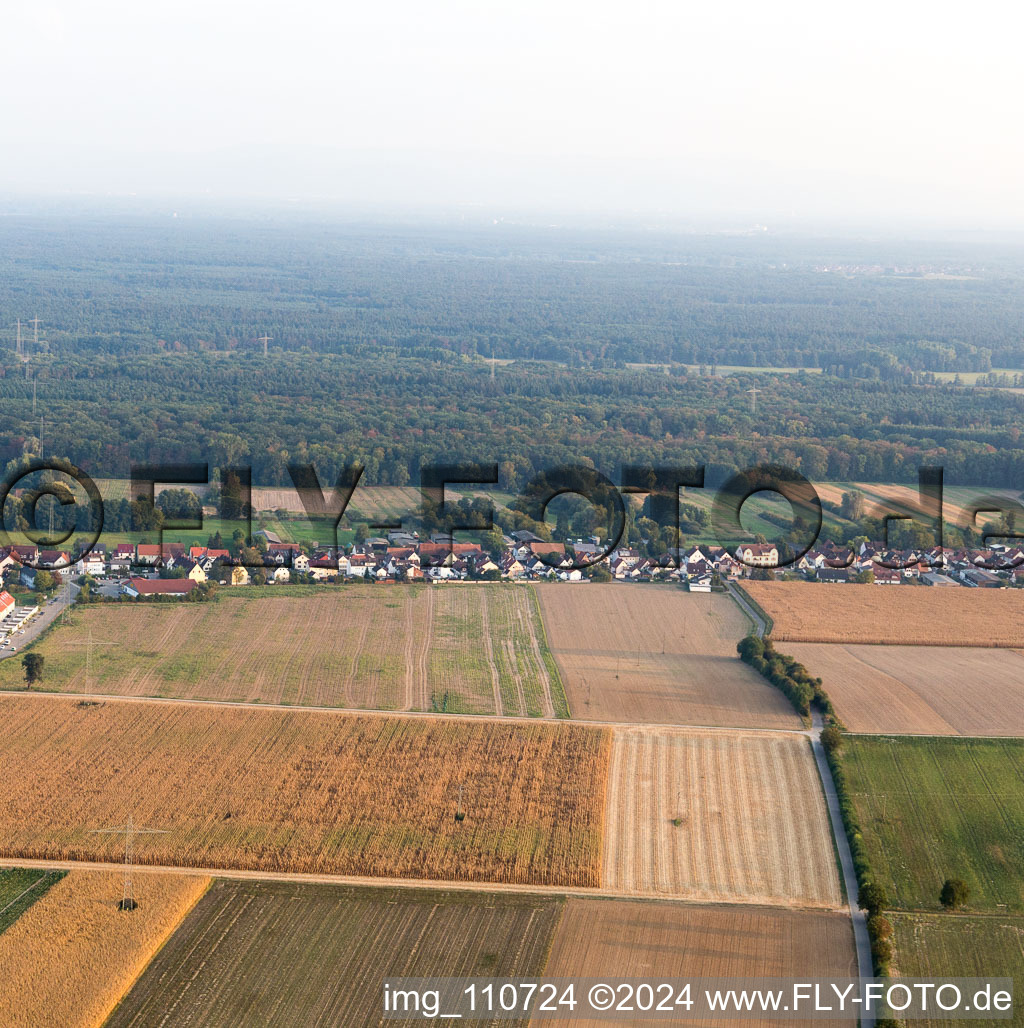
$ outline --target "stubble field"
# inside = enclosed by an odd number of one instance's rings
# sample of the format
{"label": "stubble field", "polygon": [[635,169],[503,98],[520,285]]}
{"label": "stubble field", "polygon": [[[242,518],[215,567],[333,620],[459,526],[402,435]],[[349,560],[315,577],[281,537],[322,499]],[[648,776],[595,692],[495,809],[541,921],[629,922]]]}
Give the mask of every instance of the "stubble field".
{"label": "stubble field", "polygon": [[[155,1024],[233,1028],[238,1025],[271,1025],[288,1028],[318,1024],[354,1028],[379,1023],[383,980],[400,976],[539,976],[562,905],[561,899],[493,894],[218,881],[200,901],[110,1019],[107,1028],[138,1028]],[[411,1019],[383,1022],[389,1024],[419,1024]],[[501,1022],[524,1026],[524,1021]]]}
{"label": "stubble field", "polygon": [[[36,647],[46,660],[43,688],[69,692],[374,708],[565,717],[565,702],[551,656],[546,653],[536,600],[529,590],[512,585],[490,584],[482,587],[328,586],[300,595],[248,594],[245,587],[212,603],[181,603],[97,605],[76,610],[69,625],[57,627]],[[20,664],[0,662],[0,687],[17,688],[24,685]]]}
{"label": "stubble field", "polygon": [[[63,697],[0,696],[0,779],[20,784],[0,795],[0,855],[49,859],[118,859],[118,843],[90,830],[134,818],[136,823],[166,830],[166,834],[141,837],[136,859],[149,864],[579,886],[600,885],[602,817],[610,742],[607,731],[563,722],[511,722],[111,701],[96,704]],[[465,821],[454,821],[460,785],[463,790]]]}
{"label": "stubble field", "polygon": [[834,907],[842,902],[830,828],[821,785],[807,739],[797,734],[706,732],[638,727],[614,730],[605,824],[604,886],[626,894],[667,896],[699,900]]}
{"label": "stubble field", "polygon": [[841,719],[849,730],[856,733],[988,736],[1024,736],[1024,655],[1014,650],[967,647],[930,647],[789,643],[784,652],[804,664],[812,675],[821,677]]}
{"label": "stubble field", "polygon": [[800,720],[783,696],[737,658],[736,644],[750,629],[749,621],[729,597],[718,594],[692,594],[675,587],[612,583],[579,585],[544,584],[537,587],[550,649],[557,662],[573,716],[597,721],[702,725],[747,728],[800,728]]}
{"label": "stubble field", "polygon": [[[843,912],[786,910],[781,908],[686,905],[662,902],[568,898],[558,926],[545,972],[546,976],[607,976],[649,979],[713,977],[844,977],[857,975],[850,919]],[[732,1022],[718,1018],[711,1020],[692,1019],[665,1022],[718,1028],[725,1024],[752,1025],[750,1020]],[[580,1016],[561,1022],[576,1028],[609,1023]],[[772,1024],[791,1025],[787,1020],[772,1020]],[[853,1025],[857,1019],[834,1022]]]}
{"label": "stubble field", "polygon": [[163,874],[140,876],[136,891],[139,909],[127,914],[116,909],[122,894],[122,875],[110,872],[74,871],[64,877],[0,936],[0,1008],[5,1028],[36,1028],[59,1025],[63,1028],[98,1028],[209,885],[209,879],[197,876]]}

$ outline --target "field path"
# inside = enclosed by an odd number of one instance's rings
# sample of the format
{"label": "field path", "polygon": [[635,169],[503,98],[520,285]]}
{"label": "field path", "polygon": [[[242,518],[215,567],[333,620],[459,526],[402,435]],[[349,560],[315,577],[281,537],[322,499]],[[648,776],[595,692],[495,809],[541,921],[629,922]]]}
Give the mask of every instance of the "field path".
{"label": "field path", "polygon": [[[553,699],[551,693],[551,679],[541,652],[537,634],[531,621],[531,617],[520,609],[517,614],[523,627],[524,634],[530,641],[534,657],[542,683],[542,693],[541,697],[543,716],[547,718],[553,718],[555,714]],[[535,601],[535,594],[531,599]]]}
{"label": "field path", "polygon": [[501,695],[500,678],[494,658],[493,643],[490,632],[488,605],[486,601],[481,604],[482,632],[484,651],[485,656],[492,680],[492,686],[495,714],[500,717],[504,712]]}
{"label": "field path", "polygon": [[419,709],[423,711],[429,711],[431,707],[432,695],[429,671],[429,657],[433,642],[434,630],[435,602],[433,587],[426,592],[426,615],[421,646],[417,658],[417,675],[419,686]]}
{"label": "field path", "polygon": [[[602,887],[565,886],[455,880],[354,876],[314,873],[302,873],[224,868],[202,868],[187,866],[136,864],[131,868],[133,876],[153,874],[157,875],[194,876],[219,879],[287,882],[299,884],[334,884],[354,886],[393,887],[447,891],[530,894],[544,896],[626,898],[636,898],[619,890]],[[60,860],[46,860],[0,857],[0,868],[52,870],[91,870],[124,872],[123,862]],[[714,904],[723,907],[734,906],[741,910],[756,906],[816,910],[822,908],[817,905],[805,906],[791,901],[769,900],[758,904]],[[682,897],[660,897],[663,902],[673,902],[688,906],[708,906],[705,902],[695,901]]]}

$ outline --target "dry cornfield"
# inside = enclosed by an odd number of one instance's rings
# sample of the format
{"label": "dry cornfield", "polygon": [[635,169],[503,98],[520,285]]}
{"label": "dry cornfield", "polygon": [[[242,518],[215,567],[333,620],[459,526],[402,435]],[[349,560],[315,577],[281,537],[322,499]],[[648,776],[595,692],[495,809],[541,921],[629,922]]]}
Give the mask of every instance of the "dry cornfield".
{"label": "dry cornfield", "polygon": [[[547,977],[574,976],[631,978],[651,981],[713,977],[751,978],[766,977],[849,977],[858,975],[849,916],[842,912],[785,910],[780,908],[712,906],[660,902],[569,898],[554,938],[545,973]],[[677,1022],[695,1026],[752,1025],[750,1020],[731,1022],[717,1017],[713,1021],[696,1019]],[[561,1022],[574,1028],[609,1023],[581,1016]],[[806,1025],[807,1021],[772,1020],[773,1025]],[[855,1019],[833,1023],[855,1025]]]}
{"label": "dry cornfield", "polygon": [[[504,584],[481,586],[339,586],[299,596],[231,594],[207,604],[101,604],[76,611],[71,624],[57,628],[37,646],[46,661],[44,688],[70,692],[371,708],[550,716],[566,714],[559,679],[544,645],[535,596],[525,588]],[[22,687],[22,671],[13,661],[0,664],[0,685]]]}
{"label": "dry cornfield", "polygon": [[607,799],[603,864],[605,888],[631,895],[653,895],[701,900],[835,907],[841,900],[830,826],[820,781],[807,738],[799,734],[702,732],[673,729],[637,727],[614,730]]}
{"label": "dry cornfield", "polygon": [[[168,832],[139,839],[137,859],[142,863],[373,876],[590,886],[600,885],[602,818],[610,743],[608,731],[564,722],[510,722],[122,701],[90,702],[62,696],[0,696],[0,779],[20,784],[0,795],[0,855],[52,859],[118,859],[117,841],[90,831],[127,818]],[[454,820],[461,785],[466,820]]]}
{"label": "dry cornfield", "polygon": [[814,642],[1024,648],[1024,591],[955,588],[750,581],[743,586],[775,623],[770,636],[776,642]]}
{"label": "dry cornfield", "polygon": [[151,874],[138,876],[135,892],[140,906],[129,914],[116,909],[122,894],[122,875],[110,872],[72,871],[0,935],[0,1003],[4,1028],[36,1028],[59,1025],[63,1028],[99,1028],[209,885],[210,879],[193,875]]}
{"label": "dry cornfield", "polygon": [[572,715],[586,720],[702,725],[747,728],[800,728],[800,720],[783,696],[737,658],[736,644],[750,629],[749,621],[729,597],[718,594],[691,594],[672,586],[624,584],[550,585],[537,586],[550,649],[558,663]]}
{"label": "dry cornfield", "polygon": [[786,645],[785,652],[805,665],[812,675],[819,676],[840,717],[850,731],[859,733],[988,736],[1024,736],[1024,656],[1015,650],[968,647],[920,647],[795,643]]}

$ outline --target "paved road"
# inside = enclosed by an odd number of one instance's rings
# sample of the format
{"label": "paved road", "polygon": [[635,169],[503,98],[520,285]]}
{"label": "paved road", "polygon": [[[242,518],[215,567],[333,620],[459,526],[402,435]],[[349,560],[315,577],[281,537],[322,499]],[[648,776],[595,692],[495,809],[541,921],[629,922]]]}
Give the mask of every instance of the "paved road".
{"label": "paved road", "polygon": [[[873,977],[874,968],[867,925],[867,917],[857,904],[858,886],[852,853],[842,819],[837,792],[833,778],[820,737],[824,726],[823,716],[816,710],[813,714],[813,728],[809,734],[824,792],[837,848],[854,931],[859,977],[863,980]],[[729,590],[735,601],[752,621],[755,633],[763,638],[767,627],[765,620],[750,604],[739,590],[730,585]],[[874,1014],[863,1014],[860,1019],[861,1028],[873,1028],[876,1020]]]}
{"label": "paved road", "polygon": [[[0,651],[0,659],[8,659],[12,657],[19,657],[24,648],[50,626],[53,622],[68,605],[65,601],[65,593],[63,587],[58,593],[54,602],[45,601],[39,613],[32,618],[25,627],[24,634],[15,634],[11,639],[17,648],[15,653],[7,649]],[[73,603],[80,590],[76,584],[70,584],[70,602]]]}

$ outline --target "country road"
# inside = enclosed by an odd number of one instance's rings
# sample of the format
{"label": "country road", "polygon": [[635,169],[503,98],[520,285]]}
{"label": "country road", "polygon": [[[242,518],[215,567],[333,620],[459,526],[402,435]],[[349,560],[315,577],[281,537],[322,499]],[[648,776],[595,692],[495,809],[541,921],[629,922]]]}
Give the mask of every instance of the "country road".
{"label": "country road", "polygon": [[[809,735],[825,796],[837,849],[854,932],[859,974],[862,984],[873,976],[874,968],[867,925],[867,915],[857,904],[858,886],[852,853],[842,819],[837,791],[821,740],[824,723],[822,715],[816,710],[813,714],[813,728]],[[739,590],[730,585],[729,593],[753,623],[755,634],[763,638],[767,628],[765,620],[753,607]],[[864,1028],[873,1028],[876,1018],[872,1012],[860,1015],[860,1025]]]}
{"label": "country road", "polygon": [[[692,899],[668,896],[639,896],[632,892],[597,888],[477,881],[357,876],[241,869],[142,864],[132,863],[131,876],[139,874],[183,874],[225,879],[272,881],[302,884],[328,884],[365,887],[394,887],[456,891],[495,892],[589,898],[627,899],[633,902],[675,903],[690,906],[735,906],[741,909],[756,907],[816,910],[838,910],[842,908],[820,905],[794,906],[791,900],[781,898],[776,901],[757,903],[731,903],[698,898]],[[81,870],[125,872],[125,862],[112,862],[77,860],[55,860],[0,857],[0,868],[12,868],[73,871]]]}

